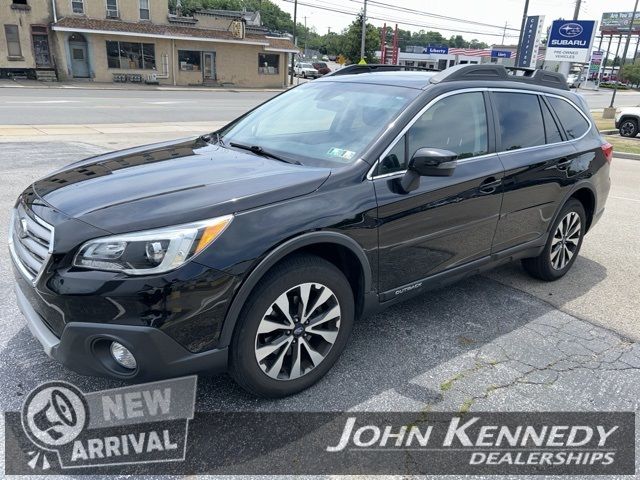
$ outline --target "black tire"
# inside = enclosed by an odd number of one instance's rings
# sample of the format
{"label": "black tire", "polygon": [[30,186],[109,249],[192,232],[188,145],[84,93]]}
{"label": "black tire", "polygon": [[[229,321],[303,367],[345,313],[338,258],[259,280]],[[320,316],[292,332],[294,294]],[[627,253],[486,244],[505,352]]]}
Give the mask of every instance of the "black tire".
{"label": "black tire", "polygon": [[302,75],[304,79],[307,79],[307,76],[306,72],[302,72],[304,73]]}
{"label": "black tire", "polygon": [[638,122],[636,119],[628,118],[622,121],[619,128],[619,132],[621,136],[631,138],[636,137],[639,131]]}
{"label": "black tire", "polygon": [[[562,207],[550,231],[549,237],[541,254],[536,257],[523,259],[522,264],[524,268],[529,274],[535,278],[546,281],[554,281],[564,276],[569,270],[575,261],[579,253],[583,241],[586,228],[586,214],[582,203],[576,199],[572,198]],[[571,257],[562,268],[555,268],[552,261],[552,248],[560,223],[573,212],[578,215],[580,221],[579,238]]]}
{"label": "black tire", "polygon": [[[253,395],[269,398],[283,397],[297,393],[313,385],[327,373],[339,357],[347,343],[353,326],[355,312],[353,292],[348,281],[342,272],[330,262],[313,255],[300,254],[292,257],[278,264],[264,276],[252,292],[239,317],[230,346],[229,365],[230,374],[240,386]],[[276,379],[267,375],[260,366],[256,357],[256,337],[260,323],[275,301],[280,295],[303,283],[318,283],[327,287],[334,294],[340,309],[340,322],[337,337],[319,364],[298,378],[290,379]]]}

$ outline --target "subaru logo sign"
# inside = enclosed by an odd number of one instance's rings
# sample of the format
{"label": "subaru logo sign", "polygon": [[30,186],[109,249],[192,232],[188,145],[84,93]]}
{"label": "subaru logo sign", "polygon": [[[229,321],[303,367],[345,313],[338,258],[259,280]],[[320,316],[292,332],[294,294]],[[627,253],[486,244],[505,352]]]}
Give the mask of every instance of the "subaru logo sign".
{"label": "subaru logo sign", "polygon": [[559,33],[563,36],[569,38],[575,37],[580,35],[583,31],[583,27],[576,23],[569,23],[562,25],[559,29]]}

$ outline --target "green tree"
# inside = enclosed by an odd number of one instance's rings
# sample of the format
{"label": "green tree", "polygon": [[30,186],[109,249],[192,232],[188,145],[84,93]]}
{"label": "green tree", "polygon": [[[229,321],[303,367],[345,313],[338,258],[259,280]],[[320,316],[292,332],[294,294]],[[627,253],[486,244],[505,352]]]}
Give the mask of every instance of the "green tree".
{"label": "green tree", "polygon": [[622,71],[622,78],[632,84],[636,85],[640,83],[640,63],[634,63],[632,64],[627,64],[623,66]]}
{"label": "green tree", "polygon": [[[352,63],[356,63],[360,60],[361,46],[362,20],[362,13],[360,13],[347,29],[344,34],[345,38],[343,47],[344,51],[342,52]],[[366,23],[365,48],[365,61],[368,63],[376,63],[375,51],[379,49],[380,43],[379,30],[371,24]]]}

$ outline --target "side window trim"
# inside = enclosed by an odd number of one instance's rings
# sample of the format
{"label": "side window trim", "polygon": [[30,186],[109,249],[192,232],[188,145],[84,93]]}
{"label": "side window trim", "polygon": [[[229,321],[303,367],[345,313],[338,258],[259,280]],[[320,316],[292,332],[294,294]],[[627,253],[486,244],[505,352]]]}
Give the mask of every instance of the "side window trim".
{"label": "side window trim", "polygon": [[572,108],[578,112],[587,122],[588,126],[585,132],[580,136],[576,138],[570,138],[570,137],[560,119],[557,113],[549,101],[547,103],[552,113],[557,120],[557,122],[560,126],[561,131],[567,140],[564,141],[576,141],[581,139],[585,137],[593,128],[593,124],[590,118],[573,102],[561,96],[547,94],[546,97],[551,97],[556,98],[567,103]]}
{"label": "side window trim", "polygon": [[[546,98],[551,97],[557,98],[568,103],[573,108],[579,112],[587,122],[589,127],[583,135],[574,139],[568,139],[565,135],[565,140],[554,144],[546,144],[523,148],[518,150],[518,152],[548,147],[550,145],[556,145],[560,143],[574,142],[583,139],[593,128],[593,124],[590,118],[572,101],[560,95],[544,92],[510,88],[490,87],[475,87],[446,92],[428,102],[405,126],[396,137],[392,140],[370,168],[365,178],[368,180],[391,177],[406,173],[406,170],[399,171],[382,174],[377,174],[380,162],[392,149],[396,144],[406,133],[413,124],[425,111],[442,98],[460,93],[475,92],[485,92],[489,94],[492,92],[502,92],[525,93],[541,96]],[[505,153],[505,151],[500,150],[499,137],[499,126],[496,126],[496,142],[494,151],[490,150],[487,154],[462,160],[460,161],[472,161],[496,154]],[[492,109],[491,114],[494,124],[498,121],[492,103]],[[564,128],[560,123],[560,128],[561,134],[565,134]],[[551,109],[552,114],[556,120],[557,118],[555,111]]]}

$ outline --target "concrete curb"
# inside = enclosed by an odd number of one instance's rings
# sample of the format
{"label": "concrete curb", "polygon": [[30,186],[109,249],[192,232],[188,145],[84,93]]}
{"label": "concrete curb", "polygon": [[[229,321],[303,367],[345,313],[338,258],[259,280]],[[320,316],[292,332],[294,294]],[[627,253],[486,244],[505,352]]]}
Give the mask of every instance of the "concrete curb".
{"label": "concrete curb", "polygon": [[218,92],[232,93],[249,92],[281,92],[289,88],[241,88],[207,87],[196,87],[160,86],[136,86],[124,84],[122,86],[118,85],[104,84],[89,84],[85,85],[79,84],[66,84],[57,82],[49,84],[13,84],[0,82],[0,88],[7,88],[56,89],[81,90],[117,90],[140,91],[195,91]]}
{"label": "concrete curb", "polygon": [[618,134],[618,130],[614,129],[610,130],[603,130],[599,131],[600,134],[607,135],[614,135]]}
{"label": "concrete curb", "polygon": [[614,158],[628,159],[632,160],[636,160],[640,161],[640,154],[629,153],[623,152],[614,151]]}

